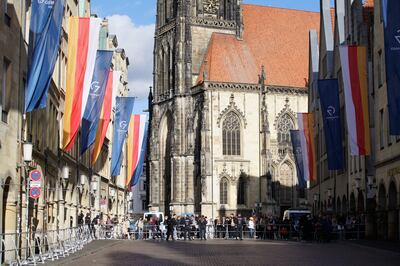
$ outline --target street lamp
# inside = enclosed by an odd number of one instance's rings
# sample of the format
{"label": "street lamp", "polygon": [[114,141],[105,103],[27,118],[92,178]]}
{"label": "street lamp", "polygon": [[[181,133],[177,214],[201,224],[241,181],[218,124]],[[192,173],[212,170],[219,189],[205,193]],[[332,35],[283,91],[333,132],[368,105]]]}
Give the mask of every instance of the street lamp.
{"label": "street lamp", "polygon": [[25,214],[25,222],[26,244],[26,248],[28,248],[29,240],[28,236],[29,234],[29,184],[29,180],[27,172],[29,163],[32,162],[32,155],[33,147],[32,143],[28,142],[26,142],[22,144],[23,152],[23,159],[24,163],[22,165],[23,171],[25,174],[26,182],[25,205],[26,209]]}
{"label": "street lamp", "polygon": [[23,159],[25,163],[28,163],[32,161],[32,156],[33,144],[28,142],[24,142],[26,143],[23,143]]}
{"label": "street lamp", "polygon": [[69,168],[66,164],[62,169],[62,176],[63,180],[68,181],[69,179]]}

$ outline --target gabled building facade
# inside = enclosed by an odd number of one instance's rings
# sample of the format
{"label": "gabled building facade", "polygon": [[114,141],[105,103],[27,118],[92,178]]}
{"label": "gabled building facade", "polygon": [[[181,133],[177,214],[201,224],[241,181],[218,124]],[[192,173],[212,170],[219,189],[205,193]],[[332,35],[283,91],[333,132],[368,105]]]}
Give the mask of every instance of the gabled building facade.
{"label": "gabled building facade", "polygon": [[318,25],[319,13],[242,4],[238,1],[181,1],[158,1],[157,25],[155,36],[154,98],[152,104],[152,114],[149,156],[150,184],[149,209],[177,213],[200,213],[211,217],[224,216],[234,212],[249,215],[259,213],[278,215],[286,208],[307,205],[304,192],[297,187],[297,178],[290,140],[289,131],[297,128],[297,112],[307,112],[308,31]]}

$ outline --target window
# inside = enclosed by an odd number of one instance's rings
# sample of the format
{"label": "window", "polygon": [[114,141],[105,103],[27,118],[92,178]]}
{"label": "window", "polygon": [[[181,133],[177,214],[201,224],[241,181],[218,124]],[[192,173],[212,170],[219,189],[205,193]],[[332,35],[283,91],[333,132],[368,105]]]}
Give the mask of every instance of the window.
{"label": "window", "polygon": [[1,121],[5,123],[7,123],[8,111],[8,99],[11,95],[8,95],[10,91],[11,81],[11,63],[7,58],[3,58],[3,69],[2,80],[0,96],[0,109]]}
{"label": "window", "polygon": [[278,142],[281,143],[289,143],[290,145],[290,130],[294,129],[294,123],[292,119],[289,115],[290,114],[285,114],[279,118],[277,129],[278,133]]}
{"label": "window", "polygon": [[227,201],[228,197],[228,180],[226,178],[222,178],[220,182],[220,204],[227,204],[228,200]]}
{"label": "window", "polygon": [[391,135],[390,132],[389,111],[387,113],[386,125],[387,135],[388,146],[391,146],[393,142],[394,144],[396,141],[396,136]]}
{"label": "window", "polygon": [[383,79],[384,81],[383,74],[382,65],[383,63],[382,50],[379,50],[378,55],[378,64],[377,68],[378,74],[378,88],[380,88],[383,84]]}
{"label": "window", "polygon": [[11,24],[11,18],[8,13],[8,0],[4,0],[3,2],[4,6],[3,5],[4,15],[4,23],[8,26],[12,25]]}
{"label": "window", "polygon": [[243,176],[241,176],[239,180],[238,187],[238,191],[237,204],[240,205],[245,205],[246,203],[246,183]]}
{"label": "window", "polygon": [[142,210],[146,210],[146,204],[147,206],[146,200],[142,200],[141,202],[141,206]]}
{"label": "window", "polygon": [[385,134],[384,130],[385,132],[384,125],[384,112],[382,108],[380,111],[379,128],[380,132],[379,130],[380,148],[383,149],[384,147],[384,138]]}
{"label": "window", "polygon": [[142,180],[141,180],[139,184],[140,184],[139,188],[140,186],[140,191],[143,191],[141,192],[146,191],[146,181]]}
{"label": "window", "polygon": [[226,116],[223,123],[223,155],[240,155],[241,152],[240,141],[241,128],[240,121],[239,117],[233,112],[229,112]]}

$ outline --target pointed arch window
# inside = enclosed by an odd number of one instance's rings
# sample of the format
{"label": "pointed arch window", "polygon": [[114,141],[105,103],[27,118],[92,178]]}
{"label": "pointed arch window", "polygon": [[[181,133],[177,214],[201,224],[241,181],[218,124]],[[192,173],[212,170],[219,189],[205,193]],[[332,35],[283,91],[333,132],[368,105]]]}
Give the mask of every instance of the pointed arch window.
{"label": "pointed arch window", "polygon": [[292,119],[289,114],[286,113],[280,117],[277,125],[278,137],[278,143],[290,143],[290,130],[294,129],[294,123]]}
{"label": "pointed arch window", "polygon": [[223,123],[223,155],[236,156],[241,154],[241,127],[240,118],[233,112],[229,112],[226,116]]}
{"label": "pointed arch window", "polygon": [[228,180],[226,178],[222,178],[220,182],[220,204],[227,204],[228,202]]}

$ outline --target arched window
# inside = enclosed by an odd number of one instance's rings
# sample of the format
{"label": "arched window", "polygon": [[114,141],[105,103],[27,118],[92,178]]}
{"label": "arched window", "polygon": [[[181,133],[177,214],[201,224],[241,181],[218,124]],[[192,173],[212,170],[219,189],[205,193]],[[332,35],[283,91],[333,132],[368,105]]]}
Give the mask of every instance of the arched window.
{"label": "arched window", "polygon": [[278,137],[278,143],[290,143],[290,130],[294,129],[294,123],[292,119],[289,114],[286,113],[280,117],[277,125]]}
{"label": "arched window", "polygon": [[228,200],[228,180],[226,178],[222,178],[220,182],[220,204],[227,204]]}
{"label": "arched window", "polygon": [[237,204],[240,205],[245,205],[246,203],[246,182],[243,177],[244,176],[241,176],[238,183],[238,189]]}
{"label": "arched window", "polygon": [[240,142],[240,136],[241,132],[240,120],[238,116],[233,112],[229,112],[226,116],[223,123],[223,155],[240,155],[241,151]]}

